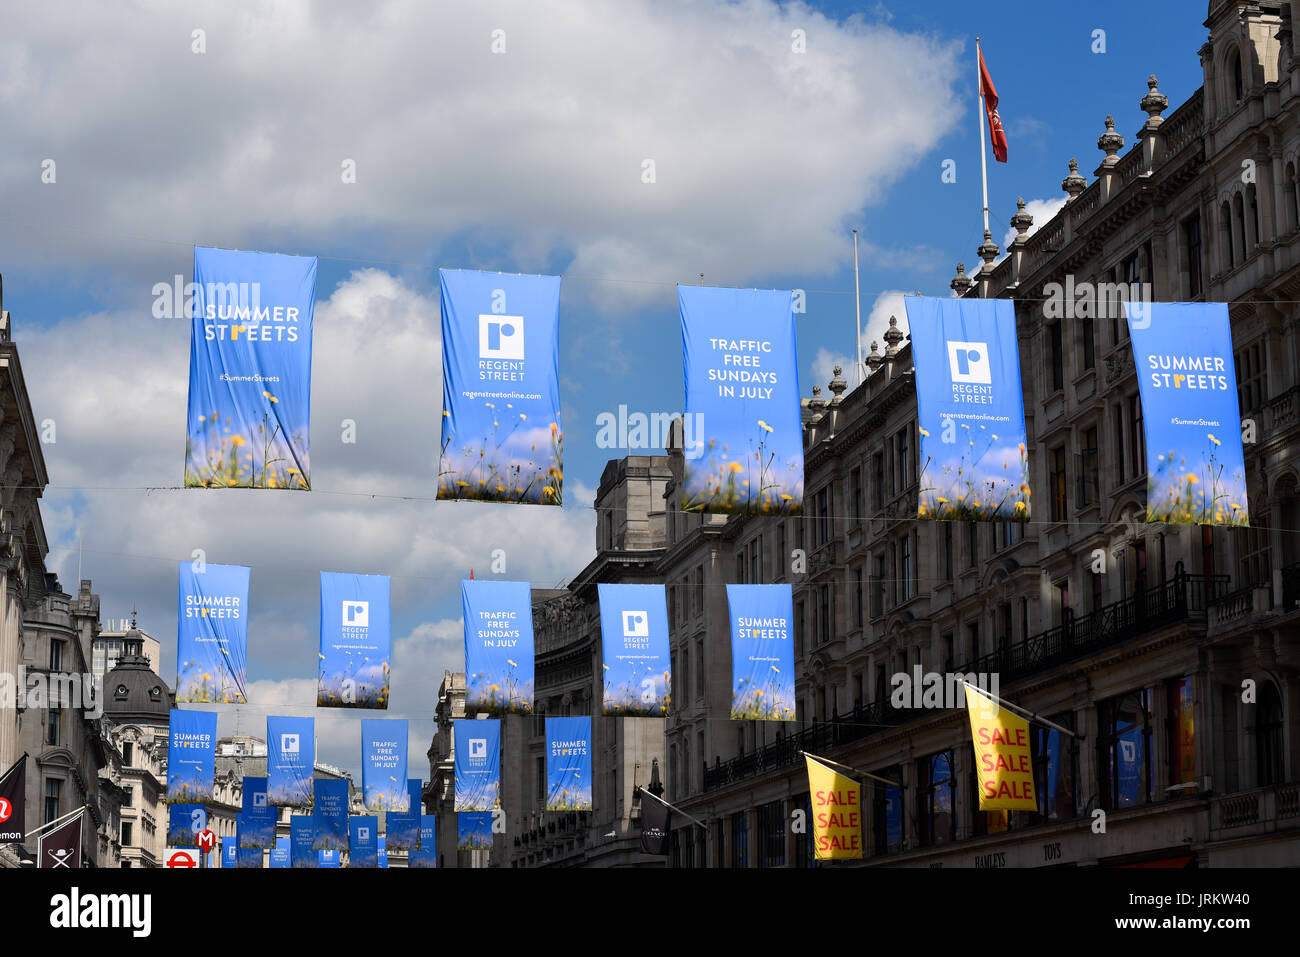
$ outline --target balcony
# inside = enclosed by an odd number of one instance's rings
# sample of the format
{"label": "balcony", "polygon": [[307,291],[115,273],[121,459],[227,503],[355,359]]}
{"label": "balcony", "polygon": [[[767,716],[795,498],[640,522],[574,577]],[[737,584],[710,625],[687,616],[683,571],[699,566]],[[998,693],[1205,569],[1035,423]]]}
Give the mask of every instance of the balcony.
{"label": "balcony", "polygon": [[[1139,637],[1152,631],[1188,620],[1205,620],[1209,606],[1228,594],[1229,576],[1185,575],[1180,564],[1172,580],[1106,606],[1092,614],[1068,619],[1065,623],[981,657],[954,671],[962,673],[997,673],[1003,685]],[[755,751],[703,768],[703,791],[708,792],[801,761],[800,752],[825,753],[935,713],[933,709],[894,708],[887,699],[859,705],[845,715],[834,715],[830,722],[816,722]]]}

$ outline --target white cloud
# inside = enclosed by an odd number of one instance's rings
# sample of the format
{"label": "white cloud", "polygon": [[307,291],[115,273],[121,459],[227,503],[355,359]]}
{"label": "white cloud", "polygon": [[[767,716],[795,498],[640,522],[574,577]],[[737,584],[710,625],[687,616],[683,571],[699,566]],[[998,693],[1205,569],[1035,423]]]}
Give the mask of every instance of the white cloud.
{"label": "white cloud", "polygon": [[[1026,234],[1032,236],[1042,226],[1050,221],[1064,206],[1068,197],[1063,196],[1058,198],[1046,199],[1035,199],[1027,201],[1026,210],[1033,218],[1033,222]],[[1008,227],[1002,242],[1002,259],[1009,252],[1010,246],[1017,234],[1015,227]]]}
{"label": "white cloud", "polygon": [[[680,281],[701,273],[724,285],[774,271],[826,273],[845,263],[844,219],[885,196],[890,185],[953,128],[960,114],[954,91],[961,45],[856,17],[839,23],[801,3],[627,0],[600,10],[577,0],[452,5],[397,1],[366,9],[301,1],[259,6],[151,3],[130,18],[100,4],[18,6],[6,20],[6,56],[0,60],[0,99],[6,118],[0,173],[8,220],[41,225],[38,233],[6,231],[0,251],[6,263],[71,270],[124,260],[153,276],[189,271],[182,251],[119,239],[128,236],[367,257],[418,259],[454,240],[509,250],[519,268],[533,268],[555,256],[572,274]],[[594,296],[623,297],[657,287],[599,283],[584,286]],[[57,162],[57,183],[40,183],[41,159]],[[207,53],[190,52],[194,26],[206,29]],[[807,53],[791,52],[791,31],[806,30]],[[492,30],[506,31],[506,54],[491,53]],[[356,161],[357,183],[341,183],[343,160]],[[655,162],[655,183],[641,181],[646,159]]]}
{"label": "white cloud", "polygon": [[878,345],[878,352],[883,355],[888,346],[884,336],[889,327],[890,316],[896,317],[898,328],[906,335],[908,330],[905,302],[906,292],[899,290],[888,290],[879,294],[872,304],[863,325],[863,351],[864,357],[870,354],[871,343],[875,341]]}

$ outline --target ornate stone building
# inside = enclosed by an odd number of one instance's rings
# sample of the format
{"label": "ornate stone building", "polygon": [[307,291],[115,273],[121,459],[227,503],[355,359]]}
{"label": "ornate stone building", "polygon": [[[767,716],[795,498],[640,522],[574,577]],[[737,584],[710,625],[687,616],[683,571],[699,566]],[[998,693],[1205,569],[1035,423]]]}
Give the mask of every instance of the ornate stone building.
{"label": "ornate stone building", "polygon": [[[1294,863],[1300,851],[1300,357],[1300,211],[1296,173],[1300,160],[1300,69],[1291,34],[1300,5],[1215,0],[1208,9],[1203,88],[1171,113],[1154,76],[1138,105],[1143,118],[1131,149],[1110,116],[1096,144],[1104,156],[1089,182],[1071,160],[1064,208],[1036,232],[1022,204],[1010,221],[1017,234],[1004,259],[986,232],[973,277],[958,266],[955,295],[1007,297],[1015,301],[1034,497],[1032,522],[965,524],[915,520],[920,471],[910,347],[892,324],[883,355],[874,343],[864,384],[850,391],[840,375],[805,403],[807,497],[803,519],[718,520],[676,515],[671,485],[667,579],[689,603],[689,569],[705,567],[703,616],[680,622],[673,644],[680,656],[705,633],[699,709],[675,709],[669,720],[669,795],[710,828],[678,827],[671,860],[676,866],[801,866],[810,863],[808,837],[791,829],[792,812],[807,808],[807,779],[799,750],[811,751],[896,782],[896,788],[870,783],[864,793],[866,865],[987,866],[1150,864],[1220,866]],[[1220,301],[1229,303],[1248,475],[1251,529],[1146,525],[1142,408],[1120,300],[1139,296],[1159,301]],[[996,673],[1003,696],[1078,733],[1034,731],[1039,812],[980,813],[965,711],[899,708],[890,701],[894,674],[923,671]],[[722,723],[727,700],[717,673],[727,665],[724,581],[794,581],[798,723]],[[1070,297],[1070,311],[1046,308],[1061,289],[1098,293]],[[790,554],[806,555],[806,575],[792,572]],[[1091,826],[1104,811],[1105,833]]]}

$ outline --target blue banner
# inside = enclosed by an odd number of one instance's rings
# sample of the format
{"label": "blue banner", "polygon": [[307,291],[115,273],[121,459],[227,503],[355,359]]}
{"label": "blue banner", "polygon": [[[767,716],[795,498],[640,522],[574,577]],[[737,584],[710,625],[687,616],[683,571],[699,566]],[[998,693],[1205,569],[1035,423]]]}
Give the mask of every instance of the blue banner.
{"label": "blue banner", "polygon": [[462,580],[462,587],[466,672],[466,690],[465,709],[467,713],[532,713],[534,688],[534,637],[530,585],[525,582],[481,580]]}
{"label": "blue banner", "polygon": [[560,279],[556,277],[440,269],[444,393],[438,498],[554,505],[562,504],[563,465],[558,376],[558,322]]}
{"label": "blue banner", "polygon": [[261,848],[248,846],[244,844],[244,838],[237,827],[235,842],[235,867],[242,868],[261,869],[263,864],[263,852]]}
{"label": "blue banner", "polygon": [[387,709],[390,689],[390,580],[387,576],[377,576],[321,572],[320,578],[320,632],[318,706]]}
{"label": "blue banner", "polygon": [[179,562],[179,577],[177,632],[177,703],[204,702],[246,704],[247,618],[250,569],[245,567],[201,563],[199,572],[193,562]]}
{"label": "blue banner", "polygon": [[288,839],[284,838],[277,838],[275,846],[270,849],[269,868],[290,868],[291,860],[290,844]]}
{"label": "blue banner", "polygon": [[1014,303],[1005,299],[945,299],[906,297],[905,304],[910,329],[918,405],[919,479],[918,517],[942,520],[1027,520],[1030,512],[1030,477]]}
{"label": "blue banner", "polygon": [[347,779],[331,779],[315,778],[314,783],[313,822],[314,836],[313,848],[317,850],[347,849],[349,798],[350,785]]}
{"label": "blue banner", "polygon": [[273,806],[309,807],[312,803],[315,750],[314,719],[306,717],[267,716],[267,747],[268,803]]}
{"label": "blue banner", "polygon": [[309,489],[310,485],[309,445],[312,326],[317,259],[313,258],[195,247],[194,254],[194,284],[185,474],[185,486]]}
{"label": "blue banner", "polygon": [[792,588],[790,584],[748,585],[727,584],[726,589],[731,624],[733,688],[731,719],[795,720]]}
{"label": "blue banner", "polygon": [[683,419],[684,468],[682,510],[702,512],[788,514],[801,511],[804,489],[803,435],[792,292],[678,285],[686,391],[686,413]]}
{"label": "blue banner", "polygon": [[658,584],[635,585],[598,583],[604,680],[603,707],[605,715],[664,716],[668,710],[670,691],[670,659],[668,620],[664,585]]}
{"label": "blue banner", "polygon": [[453,732],[455,811],[490,811],[500,806],[500,719],[454,720]]}
{"label": "blue banner", "polygon": [[166,846],[175,847],[197,847],[197,834],[207,828],[208,815],[206,805],[198,804],[171,804],[168,809],[169,817]]}
{"label": "blue banner", "polygon": [[384,836],[380,835],[378,839],[378,844],[376,852],[376,866],[381,869],[386,869],[388,866],[388,859]]}
{"label": "blue banner", "polygon": [[408,779],[408,793],[410,797],[410,802],[409,809],[419,814],[423,813],[422,779]]}
{"label": "blue banner", "polygon": [[208,803],[213,800],[217,714],[212,712],[170,710],[167,791],[167,803],[190,804]]}
{"label": "blue banner", "polygon": [[363,719],[361,723],[363,760],[362,773],[364,803],[367,810],[409,810],[409,798],[407,782],[408,722],[403,719]]}
{"label": "blue banner", "polygon": [[389,810],[385,812],[385,836],[387,849],[396,852],[409,852],[418,846],[421,816],[418,810],[398,811]]}
{"label": "blue banner", "polygon": [[437,868],[436,817],[432,815],[421,815],[418,848],[410,853],[408,861],[408,868]]}
{"label": "blue banner", "polygon": [[1240,415],[1228,307],[1223,303],[1145,303],[1129,305],[1126,311],[1139,384],[1148,473],[1147,521],[1151,523],[1249,526],[1249,519]]}
{"label": "blue banner", "polygon": [[458,850],[491,850],[493,842],[492,829],[492,813],[473,812],[471,813],[457,813]]}
{"label": "blue banner", "polygon": [[354,816],[349,819],[349,836],[350,840],[349,867],[356,868],[375,868],[377,864],[378,830],[378,818],[374,816]]}
{"label": "blue banner", "polygon": [[548,793],[545,811],[586,811],[592,809],[592,764],[591,717],[547,717],[545,721],[547,740],[547,769]]}
{"label": "blue banner", "polygon": [[317,866],[320,868],[338,868],[341,866],[340,861],[340,852],[337,850],[317,850],[318,860]]}
{"label": "blue banner", "polygon": [[291,867],[296,868],[315,868],[318,860],[314,846],[314,821],[312,815],[292,815],[290,819],[290,837]]}
{"label": "blue banner", "polygon": [[268,804],[267,777],[246,777],[243,780],[241,847],[251,847],[262,849],[273,847],[275,843],[276,808]]}
{"label": "blue banner", "polygon": [[237,837],[220,837],[221,851],[221,868],[235,868],[238,864],[238,842]]}

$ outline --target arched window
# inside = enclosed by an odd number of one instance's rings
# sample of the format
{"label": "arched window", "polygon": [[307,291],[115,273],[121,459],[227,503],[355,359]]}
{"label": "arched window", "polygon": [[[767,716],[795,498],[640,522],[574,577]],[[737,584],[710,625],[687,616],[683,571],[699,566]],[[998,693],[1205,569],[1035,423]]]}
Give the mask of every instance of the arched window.
{"label": "arched window", "polygon": [[1270,680],[1261,682],[1257,712],[1257,723],[1255,727],[1257,780],[1258,787],[1281,783],[1284,778],[1282,742],[1283,716],[1281,697],[1275,685]]}
{"label": "arched window", "polygon": [[1235,259],[1233,245],[1231,211],[1229,203],[1225,200],[1221,205],[1219,217],[1220,247],[1222,251],[1221,258],[1221,265],[1224,271],[1229,271],[1235,267]]}
{"label": "arched window", "polygon": [[1259,227],[1259,215],[1257,190],[1255,184],[1247,186],[1246,197],[1246,209],[1248,216],[1247,220],[1249,227],[1248,233],[1250,241],[1248,248],[1248,253],[1253,250],[1262,240]]}
{"label": "arched window", "polygon": [[1237,192],[1234,196],[1233,202],[1234,244],[1235,261],[1244,262],[1248,255],[1246,241],[1244,204],[1241,193]]}
{"label": "arched window", "polygon": [[1300,206],[1298,199],[1296,184],[1296,171],[1294,162],[1287,162],[1285,169],[1284,194],[1286,198],[1286,205],[1288,216],[1288,228],[1293,230],[1300,226]]}
{"label": "arched window", "polygon": [[1234,51],[1231,57],[1230,75],[1232,79],[1234,95],[1234,102],[1239,103],[1243,100],[1245,91],[1242,59],[1239,52]]}

